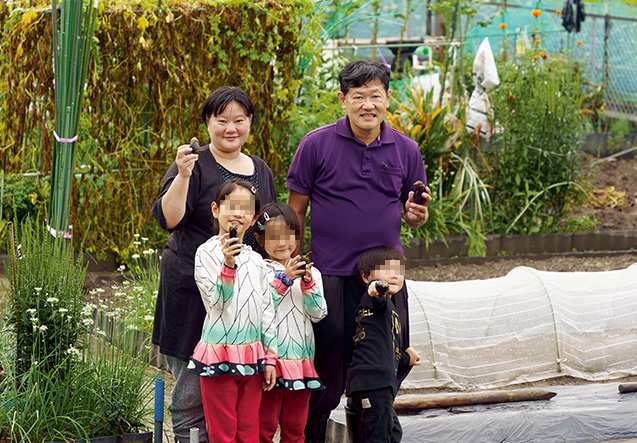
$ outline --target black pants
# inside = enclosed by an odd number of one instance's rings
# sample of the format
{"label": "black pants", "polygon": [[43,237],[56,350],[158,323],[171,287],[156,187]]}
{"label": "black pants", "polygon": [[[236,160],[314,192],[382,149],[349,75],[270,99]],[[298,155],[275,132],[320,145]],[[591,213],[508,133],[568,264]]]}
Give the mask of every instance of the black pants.
{"label": "black pants", "polygon": [[402,429],[393,405],[394,397],[391,387],[377,389],[379,390],[361,391],[355,392],[350,396],[348,404],[357,415],[358,428],[357,443],[397,443],[401,441],[402,435]]}
{"label": "black pants", "polygon": [[[328,312],[327,317],[314,325],[315,342],[316,346],[315,367],[326,389],[313,392],[310,401],[309,413],[305,433],[306,443],[324,443],[327,423],[331,411],[336,408],[345,389],[346,373],[352,358],[354,342],[356,310],[366,286],[358,282],[356,276],[335,276],[323,275],[323,286]],[[405,348],[409,346],[408,299],[406,286],[392,297],[401,321],[402,338]],[[398,376],[399,385],[408,374],[411,367],[399,369]]]}

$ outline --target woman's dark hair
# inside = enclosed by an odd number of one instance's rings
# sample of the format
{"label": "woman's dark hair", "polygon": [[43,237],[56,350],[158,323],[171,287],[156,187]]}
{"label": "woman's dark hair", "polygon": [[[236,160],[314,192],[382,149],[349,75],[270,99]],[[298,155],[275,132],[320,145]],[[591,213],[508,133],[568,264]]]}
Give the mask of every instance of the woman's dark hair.
{"label": "woman's dark hair", "polygon": [[[221,184],[216,193],[214,202],[215,202],[218,208],[230,193],[231,193],[239,187],[242,187],[248,190],[254,198],[255,208],[255,214],[260,213],[260,197],[255,187],[250,182],[235,178]],[[219,225],[217,219],[213,217],[212,230],[213,228],[213,235],[217,235],[219,232]]]}
{"label": "woman's dark hair", "polygon": [[385,246],[387,245],[367,249],[358,260],[356,270],[357,276],[360,282],[363,282],[362,277],[367,276],[373,271],[384,265],[386,261],[393,260],[399,260],[403,267],[405,263],[405,258],[401,251],[391,246]]}
{"label": "woman's dark hair", "polygon": [[206,126],[211,116],[216,116],[223,113],[228,104],[235,102],[239,104],[243,109],[247,117],[252,117],[254,113],[254,106],[249,96],[245,91],[238,87],[223,86],[218,88],[209,95],[202,106],[201,117]]}
{"label": "woman's dark hair", "polygon": [[297,240],[301,238],[300,225],[296,214],[290,206],[280,203],[268,203],[263,208],[257,220],[255,228],[255,233],[258,234],[259,241],[256,251],[261,254],[263,258],[268,258],[269,256],[265,250],[263,240],[265,233],[265,227],[270,221],[279,217],[282,217],[285,224],[294,231]]}
{"label": "woman's dark hair", "polygon": [[350,89],[363,86],[368,83],[374,80],[380,80],[387,94],[388,91],[391,72],[387,66],[379,62],[364,60],[357,60],[347,64],[340,72],[338,77],[342,94],[346,96]]}

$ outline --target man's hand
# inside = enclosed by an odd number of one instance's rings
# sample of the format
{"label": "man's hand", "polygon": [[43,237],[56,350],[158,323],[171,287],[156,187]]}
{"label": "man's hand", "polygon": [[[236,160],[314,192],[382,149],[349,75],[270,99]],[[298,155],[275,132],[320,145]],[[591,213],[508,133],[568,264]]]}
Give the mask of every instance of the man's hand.
{"label": "man's hand", "polygon": [[272,365],[266,365],[265,368],[265,375],[263,389],[265,391],[269,391],[275,386],[276,380],[276,374],[275,367]]}
{"label": "man's hand", "polygon": [[423,205],[416,204],[414,201],[414,195],[413,191],[410,191],[407,202],[405,203],[404,210],[404,218],[407,225],[413,229],[420,227],[428,220],[429,215],[427,206],[432,200],[430,188],[427,186],[421,196],[426,200]]}

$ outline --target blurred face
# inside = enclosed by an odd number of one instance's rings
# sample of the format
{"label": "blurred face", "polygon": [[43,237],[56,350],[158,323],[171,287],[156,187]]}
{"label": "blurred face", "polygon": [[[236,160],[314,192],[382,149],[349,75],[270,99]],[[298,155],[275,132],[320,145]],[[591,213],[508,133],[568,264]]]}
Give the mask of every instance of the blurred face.
{"label": "blurred face", "polygon": [[293,251],[297,244],[297,240],[295,232],[287,225],[282,217],[277,217],[266,224],[265,229],[264,248],[271,259],[276,261],[286,266],[290,259]]}
{"label": "blurred face", "polygon": [[244,108],[236,102],[231,102],[226,107],[223,112],[215,116],[211,116],[208,120],[208,131],[211,138],[211,148],[215,151],[223,153],[230,153],[239,152],[250,134],[251,116],[246,116]]}
{"label": "blurred face", "polygon": [[349,118],[351,129],[355,136],[368,144],[379,135],[381,122],[384,121],[391,94],[391,90],[386,92],[381,81],[376,79],[360,87],[351,88],[345,97],[340,91],[338,94],[342,107],[346,112]]}
{"label": "blurred face", "polygon": [[250,191],[242,187],[238,186],[234,191],[227,195],[220,205],[215,202],[212,203],[212,212],[214,217],[218,220],[219,226],[219,235],[226,234],[233,223],[237,229],[238,238],[242,239],[245,232],[256,220],[254,197]]}
{"label": "blurred face", "polygon": [[370,272],[369,276],[362,276],[366,284],[375,279],[385,280],[390,286],[388,293],[389,295],[393,295],[402,289],[404,282],[404,266],[402,265],[400,260],[387,260],[384,264]]}

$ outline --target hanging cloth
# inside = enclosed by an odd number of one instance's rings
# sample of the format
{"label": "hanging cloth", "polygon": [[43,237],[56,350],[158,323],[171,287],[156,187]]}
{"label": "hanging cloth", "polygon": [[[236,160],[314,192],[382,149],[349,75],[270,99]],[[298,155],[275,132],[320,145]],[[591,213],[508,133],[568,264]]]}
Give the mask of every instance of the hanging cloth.
{"label": "hanging cloth", "polygon": [[[584,7],[583,0],[566,0],[563,8],[562,15],[562,23],[565,29],[570,33],[574,28],[576,33],[579,33],[581,29],[581,24],[585,19],[586,16]],[[573,6],[574,4],[576,8],[574,13]]]}

